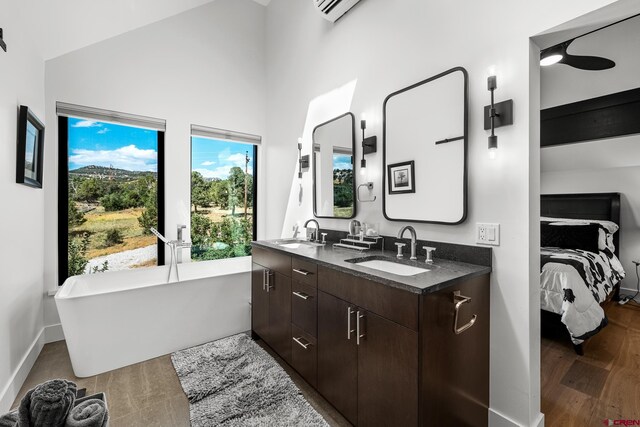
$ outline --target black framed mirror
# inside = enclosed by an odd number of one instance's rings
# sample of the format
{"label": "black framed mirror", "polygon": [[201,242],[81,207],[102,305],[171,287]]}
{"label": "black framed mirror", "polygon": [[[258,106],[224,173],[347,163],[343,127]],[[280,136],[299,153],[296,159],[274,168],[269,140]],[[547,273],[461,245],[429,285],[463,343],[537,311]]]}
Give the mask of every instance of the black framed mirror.
{"label": "black framed mirror", "polygon": [[468,83],[468,73],[463,67],[456,67],[390,94],[384,101],[383,112],[383,212],[386,219],[393,221],[431,223],[455,225],[465,221],[467,212]]}
{"label": "black framed mirror", "polygon": [[355,144],[355,116],[349,112],[314,127],[313,134],[313,200],[314,216],[318,218],[327,218],[350,219],[356,217],[356,192],[354,162]]}

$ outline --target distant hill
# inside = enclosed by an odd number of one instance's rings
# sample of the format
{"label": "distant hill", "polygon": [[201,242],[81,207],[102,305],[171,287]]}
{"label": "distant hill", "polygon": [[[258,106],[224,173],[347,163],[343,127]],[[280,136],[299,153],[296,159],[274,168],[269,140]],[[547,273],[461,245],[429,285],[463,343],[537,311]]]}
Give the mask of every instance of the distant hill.
{"label": "distant hill", "polygon": [[116,178],[125,179],[136,178],[143,175],[150,174],[157,175],[157,172],[143,171],[131,171],[122,169],[91,165],[69,171],[70,175],[99,178],[103,179],[108,178]]}

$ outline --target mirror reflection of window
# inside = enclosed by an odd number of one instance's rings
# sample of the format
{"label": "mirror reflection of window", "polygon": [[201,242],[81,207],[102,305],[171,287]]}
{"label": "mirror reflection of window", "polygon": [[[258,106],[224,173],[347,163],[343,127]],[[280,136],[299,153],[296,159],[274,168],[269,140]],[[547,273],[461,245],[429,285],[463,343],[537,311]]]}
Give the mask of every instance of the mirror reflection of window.
{"label": "mirror reflection of window", "polygon": [[314,211],[315,217],[328,218],[354,218],[356,209],[355,200],[354,169],[353,163],[354,147],[354,118],[350,112],[317,126],[314,130],[313,137]]}
{"label": "mirror reflection of window", "polygon": [[350,218],[353,214],[354,203],[353,190],[352,192],[354,176],[352,150],[340,147],[333,147],[333,216],[341,218]]}

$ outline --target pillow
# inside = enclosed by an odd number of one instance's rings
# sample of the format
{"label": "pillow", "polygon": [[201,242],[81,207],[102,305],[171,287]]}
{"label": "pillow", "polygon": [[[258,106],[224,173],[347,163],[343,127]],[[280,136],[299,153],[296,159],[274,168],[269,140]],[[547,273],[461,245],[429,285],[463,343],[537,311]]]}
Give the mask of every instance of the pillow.
{"label": "pillow", "polygon": [[599,225],[595,224],[555,225],[557,224],[543,222],[541,225],[541,247],[555,247],[567,249],[579,249],[595,253],[599,252],[598,244],[599,238]]}
{"label": "pillow", "polygon": [[547,217],[541,217],[541,221],[550,222],[575,223],[584,224],[588,224],[593,223],[601,225],[609,233],[615,233],[619,228],[618,224],[612,221],[604,220],[582,219],[559,218]]}
{"label": "pillow", "polygon": [[615,245],[613,242],[613,234],[619,230],[619,226],[615,222],[604,220],[580,219],[557,218],[545,217],[541,217],[541,221],[552,223],[556,225],[585,224],[598,224],[600,227],[598,245],[598,249],[602,251],[609,250],[611,254],[615,253]]}

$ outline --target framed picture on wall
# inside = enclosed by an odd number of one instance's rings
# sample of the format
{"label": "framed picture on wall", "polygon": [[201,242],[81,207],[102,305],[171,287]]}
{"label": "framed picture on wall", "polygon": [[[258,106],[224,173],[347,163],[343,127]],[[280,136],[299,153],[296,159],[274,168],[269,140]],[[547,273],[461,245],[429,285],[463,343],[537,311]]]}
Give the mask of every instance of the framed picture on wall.
{"label": "framed picture on wall", "polygon": [[406,162],[398,163],[388,165],[388,172],[389,194],[415,193],[415,180],[414,161],[410,161]]}
{"label": "framed picture on wall", "polygon": [[43,176],[43,155],[44,133],[45,127],[27,106],[20,106],[18,119],[17,142],[16,182],[22,184],[37,188],[42,188]]}

